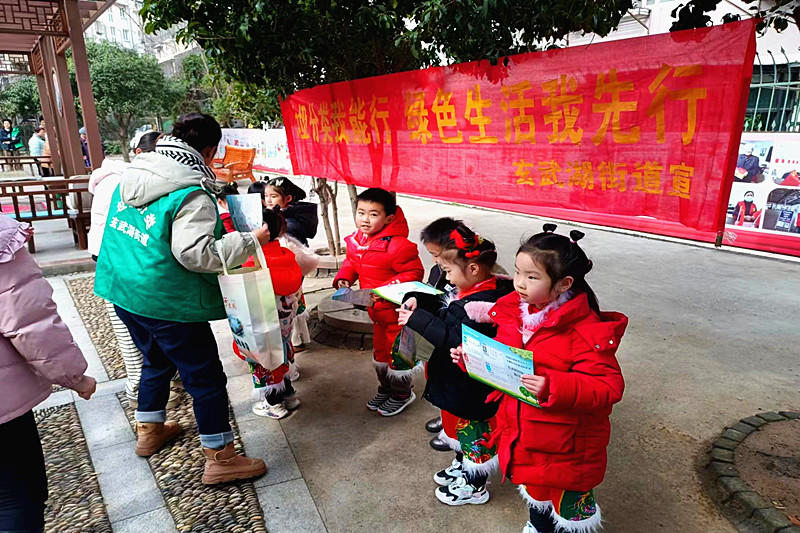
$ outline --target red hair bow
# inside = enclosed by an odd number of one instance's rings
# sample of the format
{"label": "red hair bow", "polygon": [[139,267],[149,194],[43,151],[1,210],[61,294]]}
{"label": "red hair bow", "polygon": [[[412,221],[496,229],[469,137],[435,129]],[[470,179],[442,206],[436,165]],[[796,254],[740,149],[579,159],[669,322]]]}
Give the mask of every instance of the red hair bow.
{"label": "red hair bow", "polygon": [[457,248],[461,250],[465,251],[465,257],[472,258],[479,256],[481,252],[476,248],[481,244],[481,239],[476,233],[472,243],[468,243],[461,234],[457,230],[453,230],[450,235],[451,239],[455,242]]}

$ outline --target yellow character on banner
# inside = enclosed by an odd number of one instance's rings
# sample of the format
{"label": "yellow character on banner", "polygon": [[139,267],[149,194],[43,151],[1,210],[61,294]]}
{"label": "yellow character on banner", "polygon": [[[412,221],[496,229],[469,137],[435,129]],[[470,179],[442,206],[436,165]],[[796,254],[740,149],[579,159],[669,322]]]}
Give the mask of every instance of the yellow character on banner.
{"label": "yellow character on banner", "polygon": [[672,189],[668,194],[672,196],[677,196],[681,198],[688,199],[690,198],[691,179],[693,177],[694,167],[688,166],[682,161],[679,165],[670,165],[669,170],[672,180]]}
{"label": "yellow character on banner", "polygon": [[[474,90],[467,90],[467,103],[465,117],[474,126],[478,126],[480,134],[479,136],[469,136],[470,143],[498,143],[497,136],[486,136],[486,126],[491,123],[491,118],[483,115],[483,108],[488,107],[492,105],[490,100],[481,99],[480,87],[477,83]],[[475,116],[471,117],[474,110]]]}
{"label": "yellow character on banner", "polygon": [[553,160],[548,161],[542,161],[538,163],[539,170],[541,175],[540,182],[540,186],[550,186],[554,185],[558,187],[563,187],[564,183],[560,181],[558,174],[561,170],[560,164]]}
{"label": "yellow character on banner", "polygon": [[662,194],[661,179],[661,174],[664,167],[656,162],[646,162],[644,163],[638,163],[635,170],[632,175],[636,182],[633,191],[643,192],[651,194]]}
{"label": "yellow character on banner", "polygon": [[524,185],[537,186],[531,174],[531,170],[534,166],[534,164],[523,159],[511,164],[516,168],[515,175],[517,178],[516,183],[519,185]]}
{"label": "yellow character on banner", "polygon": [[569,175],[569,186],[585,189],[594,189],[594,174],[592,162],[569,162],[567,171]]}
{"label": "yellow character on banner", "polygon": [[648,90],[654,97],[647,110],[648,116],[655,117],[656,125],[657,141],[661,143],[665,142],[665,103],[667,99],[686,101],[687,111],[687,129],[682,135],[682,141],[685,146],[692,142],[697,127],[697,109],[698,101],[706,99],[708,90],[704,87],[700,88],[682,89],[671,90],[663,85],[666,80],[671,74],[673,78],[696,76],[702,75],[703,71],[702,64],[673,67],[663,63],[653,82],[649,85]]}
{"label": "yellow character on banner", "polygon": [[[373,137],[377,143],[381,143],[382,136],[381,136],[378,124],[378,120],[382,120],[384,131],[385,141],[386,145],[391,143],[391,132],[388,121],[389,111],[383,107],[388,105],[388,97],[378,97],[373,95],[370,107],[370,125],[373,131]],[[380,110],[378,105],[382,106]]]}
{"label": "yellow character on banner", "polygon": [[346,127],[347,112],[347,108],[341,100],[337,100],[333,102],[332,109],[332,124],[336,143],[344,142],[346,144],[350,142],[349,134]]}
{"label": "yellow character on banner", "polygon": [[425,91],[405,92],[405,115],[407,119],[407,127],[409,131],[411,140],[418,140],[424,145],[432,138],[432,134],[427,127],[429,122],[427,118],[428,112],[425,106]]}
{"label": "yellow character on banner", "polygon": [[449,136],[445,136],[444,127],[457,127],[457,122],[455,112],[455,106],[449,102],[454,92],[445,92],[438,88],[431,110],[435,113],[439,135],[442,142],[449,144],[463,142],[463,135],[460,130],[456,130],[456,135]]}
{"label": "yellow character on banner", "polygon": [[[524,81],[510,86],[504,86],[500,89],[504,97],[501,101],[501,107],[506,114],[505,125],[505,136],[506,142],[511,142],[513,132],[515,143],[520,144],[524,142],[535,143],[535,127],[534,116],[525,113],[527,109],[533,109],[535,103],[533,98],[524,98],[523,93],[531,88],[531,83],[528,81]],[[518,111],[515,116],[511,117],[514,111]],[[527,126],[523,131],[522,125]],[[510,98],[513,94],[515,98]]]}
{"label": "yellow character on banner", "polygon": [[311,137],[313,141],[319,143],[320,139],[319,132],[320,134],[320,121],[319,116],[315,110],[313,104],[309,104],[309,122],[311,129]]}
{"label": "yellow character on banner", "polygon": [[637,110],[639,101],[620,101],[620,93],[624,91],[632,91],[634,86],[632,81],[622,82],[617,79],[617,69],[611,69],[606,73],[598,74],[594,96],[596,100],[602,100],[605,94],[610,94],[610,102],[594,103],[591,110],[595,113],[604,113],[603,121],[597,132],[591,139],[596,146],[605,140],[609,124],[611,125],[613,139],[616,144],[632,144],[638,142],[640,138],[640,129],[638,125],[633,126],[626,132],[621,131],[620,116],[622,112],[632,112]]}
{"label": "yellow character on banner", "polygon": [[601,185],[601,190],[618,190],[620,193],[626,191],[627,168],[627,164],[619,164],[611,162],[601,162],[597,168],[597,172]]}
{"label": "yellow character on banner", "polygon": [[329,102],[321,102],[319,108],[319,109],[321,140],[324,143],[333,143],[335,138],[332,136],[331,117],[331,107]]}
{"label": "yellow character on banner", "polygon": [[[565,142],[568,138],[572,144],[580,144],[584,129],[574,127],[580,112],[579,106],[583,101],[583,96],[578,94],[569,94],[575,92],[578,86],[576,79],[562,74],[560,77],[549,81],[542,84],[543,89],[550,95],[542,98],[542,104],[552,111],[544,116],[545,124],[552,124],[552,134],[548,135],[549,143]],[[563,129],[560,128],[563,121]]]}
{"label": "yellow character on banner", "polygon": [[300,105],[295,115],[295,119],[297,123],[300,137],[300,139],[309,139],[310,137],[308,127],[308,109],[306,105]]}
{"label": "yellow character on banner", "polygon": [[371,138],[366,121],[366,104],[362,98],[358,97],[351,100],[349,112],[350,116],[349,119],[353,132],[353,142],[359,144],[368,144],[371,142]]}

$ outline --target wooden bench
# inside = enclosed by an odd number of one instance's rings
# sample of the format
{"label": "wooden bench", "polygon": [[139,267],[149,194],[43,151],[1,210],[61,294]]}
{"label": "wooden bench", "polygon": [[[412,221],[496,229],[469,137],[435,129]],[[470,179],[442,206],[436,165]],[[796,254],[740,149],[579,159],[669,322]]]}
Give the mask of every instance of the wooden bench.
{"label": "wooden bench", "polygon": [[[0,155],[0,172],[17,171],[23,171],[34,177],[43,175],[42,168],[42,164],[52,165],[52,158],[49,156],[32,156],[28,155],[20,156],[6,156]],[[3,176],[0,176],[1,181]]]}
{"label": "wooden bench", "polygon": [[[88,198],[89,176],[78,176],[71,178],[58,177],[7,181],[0,174],[0,204],[13,206],[13,212],[3,211],[4,215],[10,216],[19,221],[33,225],[34,221],[61,219],[66,219],[72,232],[75,245],[83,250],[88,248],[88,231],[91,220],[91,202]],[[34,237],[28,243],[29,253],[35,253]]]}

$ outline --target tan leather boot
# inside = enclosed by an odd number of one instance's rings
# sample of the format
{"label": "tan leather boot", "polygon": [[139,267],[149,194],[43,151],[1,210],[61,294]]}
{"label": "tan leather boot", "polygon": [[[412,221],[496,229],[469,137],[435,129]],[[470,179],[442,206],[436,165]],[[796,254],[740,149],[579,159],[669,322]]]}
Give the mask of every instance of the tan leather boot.
{"label": "tan leather boot", "polygon": [[145,457],[149,457],[158,451],[166,444],[174,439],[181,433],[182,429],[176,421],[168,421],[164,423],[137,423],[137,442],[135,452],[138,456]]}
{"label": "tan leather boot", "polygon": [[229,443],[223,449],[203,448],[206,461],[202,483],[210,485],[237,480],[249,479],[263,475],[267,470],[265,463],[259,459],[240,456],[235,451],[233,443]]}

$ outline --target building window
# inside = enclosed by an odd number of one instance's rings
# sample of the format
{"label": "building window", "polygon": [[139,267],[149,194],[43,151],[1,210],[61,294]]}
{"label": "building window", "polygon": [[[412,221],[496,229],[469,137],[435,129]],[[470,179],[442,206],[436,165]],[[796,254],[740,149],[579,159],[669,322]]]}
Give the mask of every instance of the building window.
{"label": "building window", "polygon": [[114,27],[110,27],[110,34],[112,37],[116,37],[116,31]]}
{"label": "building window", "polygon": [[119,7],[119,15],[121,19],[125,19],[126,17],[126,13],[124,8],[123,7]]}
{"label": "building window", "polygon": [[130,38],[129,31],[124,29],[122,32],[123,40],[126,41],[130,41]]}
{"label": "building window", "polygon": [[108,10],[107,15],[108,13],[108,20],[109,22],[113,22],[113,14],[111,10]]}

